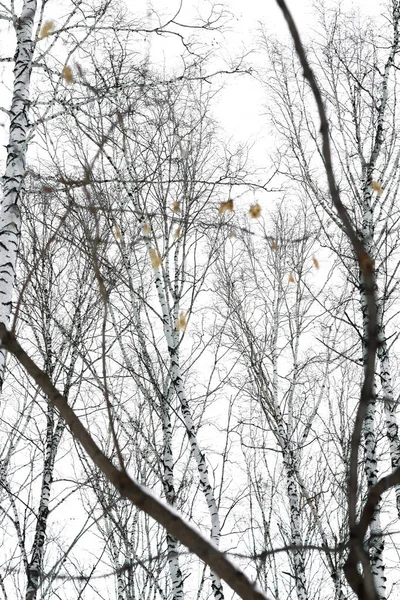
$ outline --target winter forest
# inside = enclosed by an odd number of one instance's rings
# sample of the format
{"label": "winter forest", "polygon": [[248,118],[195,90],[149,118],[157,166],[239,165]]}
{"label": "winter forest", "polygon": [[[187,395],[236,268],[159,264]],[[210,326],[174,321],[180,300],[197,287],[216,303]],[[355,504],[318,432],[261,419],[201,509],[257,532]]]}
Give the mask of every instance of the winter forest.
{"label": "winter forest", "polygon": [[[346,0],[314,0],[309,27],[299,23],[299,1],[264,0],[280,17],[279,31],[260,21],[250,33],[251,44],[233,44],[230,35],[239,18],[229,0],[184,0],[174,2],[103,0],[4,0],[0,2],[0,165],[2,177],[0,224],[0,599],[137,600],[395,600],[400,597],[400,437],[399,433],[400,191],[400,0],[385,0],[373,14]],[[244,133],[239,112],[227,128],[223,113],[240,89],[247,88],[260,93],[259,137]]]}

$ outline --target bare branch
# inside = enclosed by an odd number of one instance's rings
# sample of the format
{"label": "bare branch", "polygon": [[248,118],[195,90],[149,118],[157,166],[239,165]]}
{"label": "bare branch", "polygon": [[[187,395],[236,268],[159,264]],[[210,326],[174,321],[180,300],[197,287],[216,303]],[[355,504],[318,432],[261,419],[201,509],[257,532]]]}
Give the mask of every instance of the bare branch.
{"label": "bare branch", "polygon": [[267,596],[258,588],[257,584],[251,582],[246,575],[229,560],[227,556],[180,517],[178,513],[160,501],[148,490],[136,482],[127,474],[118,470],[101,450],[77,416],[64,397],[52,383],[48,375],[35,364],[23,349],[12,332],[8,332],[4,326],[0,323],[0,336],[1,342],[5,349],[12,353],[40,388],[47,396],[51,405],[57,408],[60,414],[70,429],[73,436],[82,446],[92,460],[105,476],[122,495],[162,525],[170,534],[174,536],[200,558],[244,600],[267,600]]}

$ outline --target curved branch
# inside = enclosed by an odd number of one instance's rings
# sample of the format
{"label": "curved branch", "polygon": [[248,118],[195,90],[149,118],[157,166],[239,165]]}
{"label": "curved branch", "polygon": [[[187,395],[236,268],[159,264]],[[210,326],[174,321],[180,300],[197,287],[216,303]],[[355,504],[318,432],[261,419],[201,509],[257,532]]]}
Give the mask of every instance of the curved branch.
{"label": "curved branch", "polygon": [[67,402],[66,398],[62,395],[52,383],[48,375],[35,364],[23,349],[12,332],[7,331],[4,325],[0,323],[0,335],[1,345],[13,355],[47,396],[50,404],[56,407],[69,428],[74,437],[82,446],[94,463],[121,494],[163,526],[166,530],[200,558],[244,600],[268,600],[266,595],[238,568],[230,561],[228,557],[190,525],[182,519],[178,513],[155,497],[151,492],[114,466],[110,459],[104,454]]}
{"label": "curved branch", "polygon": [[[360,599],[367,600],[377,600],[378,596],[373,581],[369,559],[363,547],[364,536],[360,537],[361,531],[356,522],[356,505],[358,486],[358,456],[361,439],[362,426],[365,418],[368,406],[373,394],[373,387],[375,368],[375,359],[378,346],[377,313],[375,274],[374,262],[366,250],[364,245],[360,240],[344,205],[341,200],[334,173],[330,140],[329,125],[321,93],[317,81],[308,61],[298,30],[291,14],[284,0],[276,0],[282,11],[289,28],[299,60],[303,70],[303,75],[310,85],[317,107],[320,120],[320,132],[322,140],[322,152],[331,198],[339,218],[343,224],[345,232],[351,243],[359,264],[360,270],[364,278],[368,317],[367,343],[364,375],[364,379],[351,440],[350,471],[348,487],[349,523],[350,539],[350,555],[353,560],[347,563],[346,576],[349,583]],[[357,567],[358,563],[362,563],[363,575],[358,572]]]}

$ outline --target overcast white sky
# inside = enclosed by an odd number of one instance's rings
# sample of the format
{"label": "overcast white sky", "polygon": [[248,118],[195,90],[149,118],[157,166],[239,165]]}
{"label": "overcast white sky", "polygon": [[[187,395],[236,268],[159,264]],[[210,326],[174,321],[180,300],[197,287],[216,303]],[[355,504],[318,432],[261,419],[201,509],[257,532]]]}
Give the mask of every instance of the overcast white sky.
{"label": "overcast white sky", "polygon": [[[260,131],[265,129],[265,119],[262,115],[265,92],[257,81],[249,77],[237,77],[226,80],[225,91],[221,94],[219,103],[215,107],[215,115],[228,134],[236,141],[254,141],[257,137],[257,146],[262,149],[269,145],[267,139],[261,139]],[[257,46],[256,33],[261,21],[272,34],[283,37],[288,36],[286,23],[275,0],[221,0],[222,4],[232,13],[233,17],[229,25],[230,29],[222,40],[217,34],[216,38],[223,54],[227,57],[249,52]],[[151,6],[156,14],[171,17],[178,9],[182,1],[182,14],[189,22],[194,10],[199,10],[205,14],[213,2],[216,3],[220,0],[138,0],[134,3],[126,0],[129,10],[143,17]],[[313,7],[313,0],[288,0],[288,4],[305,39],[312,29],[315,21],[315,11]],[[165,39],[159,36],[151,36],[151,53],[158,63],[168,66],[173,62],[173,42],[166,43]],[[343,8],[359,7],[363,14],[375,14],[381,11],[382,2],[374,0],[340,0]],[[54,3],[49,2],[45,10],[45,19],[57,19],[59,10]],[[326,4],[339,5],[339,0],[325,0]],[[182,46],[176,41],[177,57],[182,52]],[[6,120],[5,115],[0,115],[0,124]],[[156,25],[156,17],[152,17],[151,25]],[[2,153],[0,163],[2,167],[3,157]],[[250,63],[252,58],[251,53],[248,58]],[[11,67],[9,73],[11,77]]]}
{"label": "overcast white sky", "polygon": [[[220,105],[220,109],[217,113],[219,119],[228,131],[234,122],[235,125],[235,136],[239,139],[246,136],[255,137],[259,135],[261,114],[263,108],[264,92],[256,82],[246,78],[245,82],[237,79],[228,86]],[[232,20],[232,45],[237,49],[241,46],[249,50],[255,42],[255,32],[261,21],[269,31],[276,36],[288,36],[287,25],[275,0],[225,0],[225,5],[229,7],[238,20]],[[288,5],[305,40],[312,29],[315,22],[315,12],[313,0],[287,0]],[[379,14],[384,3],[374,0],[326,0],[326,4],[336,6],[340,4],[346,9],[359,8],[363,14],[369,15]]]}

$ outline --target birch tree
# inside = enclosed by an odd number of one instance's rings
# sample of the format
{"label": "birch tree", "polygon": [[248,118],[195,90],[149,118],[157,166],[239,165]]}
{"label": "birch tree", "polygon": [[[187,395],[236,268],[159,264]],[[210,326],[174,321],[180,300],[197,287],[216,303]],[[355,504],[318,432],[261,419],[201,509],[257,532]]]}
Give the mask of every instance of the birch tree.
{"label": "birch tree", "polygon": [[[308,469],[310,463],[305,454],[319,442],[310,434],[316,427],[315,420],[324,407],[328,384],[334,365],[329,349],[327,355],[304,350],[304,340],[320,308],[312,296],[322,298],[324,285],[318,291],[312,280],[319,262],[313,255],[318,226],[313,233],[312,217],[304,208],[294,216],[288,216],[281,207],[275,214],[271,210],[261,222],[232,242],[221,254],[216,274],[218,295],[222,302],[227,347],[238,356],[244,375],[238,381],[244,400],[242,423],[243,446],[247,464],[255,466],[249,471],[251,514],[256,518],[258,504],[261,515],[271,512],[260,536],[275,548],[280,537],[290,549],[288,560],[290,572],[286,592],[279,591],[281,581],[270,588],[277,597],[295,593],[299,599],[314,597],[322,585],[319,580],[316,591],[311,588],[312,570],[309,555],[301,548],[307,544],[307,528],[315,528],[316,535],[320,537],[322,548],[328,549],[332,544],[326,533],[326,512],[320,513],[321,501],[318,481],[324,481],[324,476],[317,475],[314,482]],[[270,447],[281,454],[285,490],[282,494],[288,504],[288,524],[275,507],[268,508],[268,497],[261,488],[274,489],[274,505],[281,486],[276,482],[281,467],[267,451]],[[328,550],[325,556],[326,567],[333,582],[336,598],[346,598],[342,575],[333,562]],[[249,527],[255,536],[256,524],[252,522]],[[250,208],[248,227],[254,210]],[[321,459],[317,468],[325,469]],[[272,572],[268,579],[271,586]],[[273,223],[267,227],[264,222]]]}
{"label": "birch tree", "polygon": [[[36,15],[37,5],[36,0],[27,0],[23,5],[21,13],[17,15],[11,9],[4,15],[6,19],[12,22],[16,37],[16,50],[14,60],[14,76],[12,102],[9,114],[10,118],[9,138],[7,148],[6,170],[3,179],[0,224],[4,245],[2,255],[0,259],[2,276],[1,283],[1,321],[7,328],[9,324],[15,275],[15,269],[21,224],[19,197],[23,193],[28,137],[30,129],[29,116],[29,108],[30,98],[29,94],[34,52],[33,31],[34,20]],[[3,350],[0,354],[0,387],[3,383],[5,355]]]}
{"label": "birch tree", "polygon": [[[87,366],[82,361],[85,346],[84,342],[97,312],[97,302],[93,303],[91,279],[93,275],[85,262],[76,261],[70,255],[66,265],[65,245],[61,237],[54,242],[54,234],[59,232],[59,216],[53,212],[48,203],[48,197],[40,198],[28,184],[27,197],[19,199],[25,215],[19,254],[20,265],[16,284],[20,291],[17,307],[20,323],[18,330],[21,337],[29,340],[31,350],[51,379],[62,387],[66,396],[73,404]],[[49,516],[60,501],[59,492],[52,498],[56,460],[65,427],[53,407],[48,407],[42,416],[40,406],[43,400],[36,390],[30,393],[23,389],[24,379],[20,373],[9,372],[3,393],[7,397],[12,390],[30,399],[30,405],[20,411],[18,421],[13,427],[15,433],[3,450],[3,485],[13,510],[16,536],[23,557],[27,581],[26,586],[26,598],[34,598],[43,575],[44,564],[48,564],[45,554],[50,544],[47,533]],[[32,475],[27,474],[29,492],[22,490],[19,494],[13,491],[18,480],[13,481],[18,469],[25,470],[22,444],[32,457]],[[32,512],[26,522],[22,514],[28,508]],[[69,281],[68,292],[65,288],[65,276]],[[6,577],[4,584],[7,588],[10,582]],[[13,413],[9,406],[8,421]],[[9,432],[5,428],[2,433],[7,436]],[[33,528],[35,532],[32,539],[30,532]],[[40,436],[35,443],[37,432]],[[39,489],[36,481],[41,481]]]}
{"label": "birch tree", "polygon": [[[309,51],[323,91],[331,127],[336,170],[345,204],[357,227],[357,235],[377,265],[377,305],[379,340],[377,355],[382,405],[377,406],[378,388],[369,404],[364,426],[365,471],[368,490],[377,483],[379,470],[379,454],[376,424],[379,419],[385,420],[392,468],[398,467],[400,445],[396,420],[396,403],[393,391],[393,377],[390,363],[387,326],[389,326],[393,293],[397,279],[397,217],[393,211],[397,187],[398,133],[396,101],[397,95],[396,57],[398,46],[399,4],[393,1],[387,14],[391,29],[384,28],[388,47],[384,51],[377,39],[376,23],[362,23],[360,15],[354,12],[350,20],[320,4],[321,36],[317,47],[310,47]],[[318,154],[311,158],[318,142],[316,130],[308,102],[309,94],[297,71],[296,59],[274,43],[266,42],[270,54],[273,76],[270,80],[270,90],[280,101],[280,110],[270,116],[288,151],[283,159],[282,170],[287,178],[299,182],[324,224],[326,220],[321,211],[321,206],[330,220],[337,223],[325,190],[318,180]],[[364,367],[367,360],[367,346],[368,316],[364,277],[360,269],[341,254],[343,270],[360,295],[360,318],[348,325],[359,327]],[[378,505],[371,525],[370,552],[373,559],[373,569],[379,596],[385,599],[387,592],[383,554],[384,542]],[[329,229],[325,241],[333,248],[337,247],[336,236]],[[396,487],[396,503],[399,497]]]}

